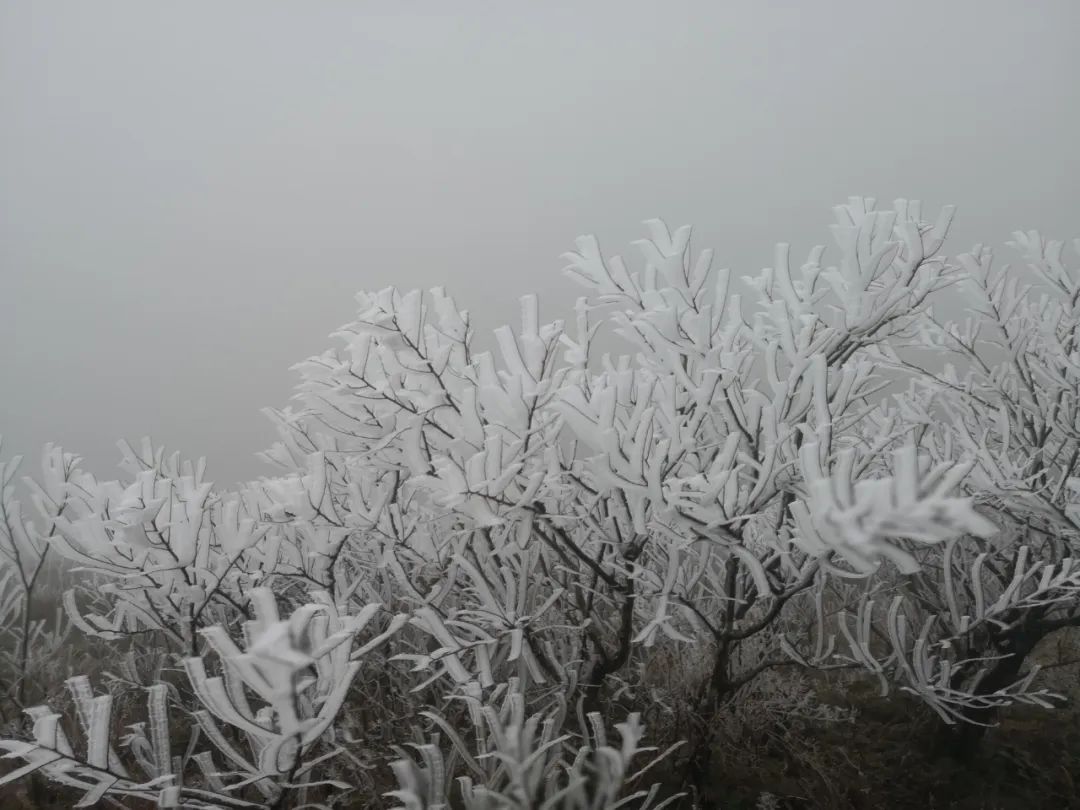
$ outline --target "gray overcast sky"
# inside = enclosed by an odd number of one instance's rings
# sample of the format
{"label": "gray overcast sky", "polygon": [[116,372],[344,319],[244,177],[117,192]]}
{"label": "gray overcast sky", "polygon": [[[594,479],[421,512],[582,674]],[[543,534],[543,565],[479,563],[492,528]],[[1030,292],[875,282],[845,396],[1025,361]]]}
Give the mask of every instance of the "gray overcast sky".
{"label": "gray overcast sky", "polygon": [[852,194],[920,198],[933,215],[944,202],[961,206],[950,244],[959,253],[978,240],[1000,245],[1016,227],[1037,227],[1056,239],[1080,236],[1080,5],[1073,0],[825,2],[382,2],[4,2],[0,2],[0,421],[5,457],[24,452],[35,469],[41,444],[58,440],[101,476],[116,475],[117,438],[149,435],[188,456],[208,455],[211,478],[224,485],[270,471],[252,455],[275,439],[258,408],[286,404],[296,379],[287,366],[331,346],[327,333],[352,318],[355,290],[445,284],[485,330],[516,317],[518,295],[539,291],[547,319],[562,316],[580,290],[558,272],[578,233],[595,232],[608,252],[623,252],[649,216],[696,225],[695,245],[716,247],[718,264],[744,275],[769,264],[774,241],[793,241],[797,257],[826,238],[831,206]]}

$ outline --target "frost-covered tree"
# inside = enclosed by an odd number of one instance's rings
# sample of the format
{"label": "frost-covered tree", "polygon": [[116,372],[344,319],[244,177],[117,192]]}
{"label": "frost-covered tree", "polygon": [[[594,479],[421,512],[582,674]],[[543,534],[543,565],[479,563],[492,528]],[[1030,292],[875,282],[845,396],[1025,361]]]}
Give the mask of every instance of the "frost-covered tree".
{"label": "frost-covered tree", "polygon": [[[590,711],[600,708],[603,690],[625,675],[633,653],[663,640],[711,644],[710,673],[700,687],[697,710],[706,718],[735,690],[768,667],[792,662],[780,632],[786,606],[830,576],[869,577],[884,557],[910,572],[916,564],[909,547],[995,528],[948,492],[967,471],[963,464],[918,470],[907,447],[897,474],[860,482],[872,462],[910,432],[904,423],[876,424],[869,443],[864,427],[881,406],[873,397],[888,381],[872,373],[871,348],[919,339],[918,321],[929,296],[961,275],[939,253],[952,212],[947,208],[935,226],[921,222],[917,205],[899,201],[894,212],[875,212],[872,201],[857,199],[837,209],[840,265],[824,268],[818,247],[796,274],[789,266],[787,246],[778,247],[776,265],[752,280],[762,305],[748,322],[724,272],[714,271],[710,252],[691,254],[689,227],[670,233],[660,222],[650,222],[642,272],[631,273],[619,258],[605,259],[594,238],[581,238],[567,271],[591,293],[577,303],[572,333],[559,321],[542,325],[535,297],[524,298],[520,330],[497,330],[497,355],[474,351],[468,316],[441,290],[362,294],[360,318],[337,333],[346,346],[301,364],[300,411],[275,412],[284,439],[268,456],[292,472],[296,507],[324,526],[347,530],[344,515],[358,514],[379,539],[382,564],[418,608],[414,622],[432,635],[430,650],[407,654],[417,667],[464,687],[475,677],[487,689],[513,673],[525,689],[558,683]],[[314,453],[326,467],[325,486],[344,514],[315,513],[321,495],[297,484]],[[594,356],[594,334],[606,325],[632,344],[633,354]],[[739,654],[752,641],[755,660]]]}
{"label": "frost-covered tree", "polygon": [[[730,293],[726,271],[710,280],[711,254],[690,255],[688,227],[671,234],[658,222],[649,223],[653,238],[640,244],[646,259],[644,274],[630,274],[619,259],[604,260],[594,239],[581,239],[570,269],[594,294],[586,305],[608,305],[617,331],[639,350],[633,359],[605,360],[601,374],[582,373],[561,403],[570,425],[597,451],[585,460],[583,479],[629,503],[628,518],[647,555],[635,559],[638,603],[653,609],[634,639],[648,646],[660,631],[675,639],[712,641],[712,661],[698,701],[704,727],[698,742],[696,773],[707,774],[710,718],[719,704],[763,670],[795,661],[829,665],[820,634],[815,650],[795,651],[782,632],[788,607],[832,578],[870,578],[884,559],[909,572],[918,567],[911,549],[969,532],[986,536],[995,528],[964,501],[947,497],[966,467],[947,463],[932,470],[917,469],[910,445],[897,449],[899,466],[889,475],[867,477],[872,463],[909,432],[904,422],[874,420],[882,405],[876,395],[890,381],[874,373],[873,350],[881,344],[897,347],[918,338],[917,322],[931,294],[955,282],[959,273],[939,253],[953,212],[947,207],[934,225],[921,222],[919,204],[898,200],[894,211],[875,212],[873,200],[853,199],[837,209],[833,234],[841,255],[837,266],[823,266],[824,247],[815,247],[797,271],[791,270],[788,245],[777,246],[775,266],[747,280],[757,294],[760,307],[747,319],[738,295]],[[754,657],[748,662],[740,649],[751,643]]]}
{"label": "frost-covered tree", "polygon": [[[56,550],[96,586],[68,591],[64,605],[79,630],[108,644],[159,645],[185,674],[150,687],[150,727],[124,739],[130,757],[107,746],[111,703],[78,677],[71,684],[85,732],[84,756],[51,709],[32,707],[33,741],[4,743],[25,765],[96,796],[136,795],[164,806],[292,806],[289,801],[340,801],[339,787],[389,763],[399,788],[383,792],[409,807],[569,807],[660,806],[665,799],[640,782],[644,672],[674,653],[700,657],[704,670],[685,686],[695,724],[684,729],[688,791],[708,777],[713,719],[755,677],[777,667],[867,667],[884,683],[913,690],[948,720],[978,721],[982,705],[1046,701],[1027,675],[975,674],[1002,625],[1051,631],[1076,616],[1075,574],[1067,561],[1075,515],[1076,280],[1048,258],[1046,266],[1071,304],[1027,310],[982,275],[978,258],[950,262],[941,251],[953,210],[925,223],[918,204],[901,200],[888,212],[855,197],[835,210],[836,264],[817,246],[796,270],[787,245],[778,245],[773,267],[747,278],[748,304],[707,251],[693,252],[689,230],[650,220],[638,271],[584,236],[567,258],[569,275],[586,288],[569,321],[543,322],[536,296],[523,297],[519,325],[495,330],[495,352],[478,350],[468,314],[444,290],[360,293],[357,319],[334,333],[341,345],[301,364],[296,407],[269,411],[281,438],[264,456],[278,472],[226,493],[205,480],[205,466],[124,445],[126,480],[102,483],[52,451],[36,503],[45,529],[8,530],[8,546]],[[952,325],[934,326],[931,302],[948,286],[981,282],[1007,336],[1031,346],[1030,328],[1008,318],[1040,320],[1035,361],[1013,346],[1004,372],[986,366],[938,375],[915,369],[909,353],[933,340],[966,340]],[[177,710],[211,745],[175,758],[162,723]],[[900,373],[915,375],[909,394],[888,395]],[[989,413],[998,432],[988,440],[978,427]],[[385,727],[400,736],[376,742]]]}
{"label": "frost-covered tree", "polygon": [[941,371],[930,370],[914,358],[883,352],[880,362],[910,376],[910,389],[896,400],[897,415],[917,434],[924,463],[948,463],[963,455],[973,461],[961,488],[1001,529],[991,538],[955,537],[921,557],[919,568],[882,616],[890,643],[879,653],[870,651],[867,636],[872,625],[868,600],[860,606],[859,656],[884,676],[888,672],[928,702],[949,722],[959,721],[960,740],[970,749],[1001,707],[1018,700],[1043,705],[1054,696],[1037,685],[1038,666],[1023,669],[1035,647],[1051,633],[1080,624],[1080,447],[1080,270],[1062,261],[1064,244],[1031,232],[1016,232],[1010,245],[1022,254],[1026,268],[992,267],[993,252],[981,245],[957,258],[966,275],[964,291],[971,305],[964,321],[943,321],[929,311],[922,325],[922,345],[948,360]]}

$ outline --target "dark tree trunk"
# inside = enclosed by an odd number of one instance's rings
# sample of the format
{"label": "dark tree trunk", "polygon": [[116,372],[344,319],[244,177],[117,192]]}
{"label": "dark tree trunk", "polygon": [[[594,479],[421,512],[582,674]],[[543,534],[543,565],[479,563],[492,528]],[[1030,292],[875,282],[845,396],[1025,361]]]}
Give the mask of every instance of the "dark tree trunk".
{"label": "dark tree trunk", "polygon": [[693,795],[698,799],[697,806],[703,810],[719,810],[719,806],[711,796],[710,785],[713,772],[713,749],[716,719],[722,707],[731,694],[730,670],[730,642],[723,642],[716,651],[709,679],[704,685],[698,701],[698,720],[691,736],[691,753],[684,771],[684,785],[693,790]]}
{"label": "dark tree trunk", "polygon": [[[1017,681],[1028,657],[1041,638],[1041,634],[1030,629],[1021,629],[1004,638],[1000,646],[1000,652],[1009,655],[990,665],[990,670],[978,685],[975,694],[985,696],[1007,687]],[[945,752],[961,760],[969,760],[978,754],[988,729],[997,719],[999,712],[997,707],[971,708],[964,712],[964,721],[956,725],[943,726],[941,742]]]}

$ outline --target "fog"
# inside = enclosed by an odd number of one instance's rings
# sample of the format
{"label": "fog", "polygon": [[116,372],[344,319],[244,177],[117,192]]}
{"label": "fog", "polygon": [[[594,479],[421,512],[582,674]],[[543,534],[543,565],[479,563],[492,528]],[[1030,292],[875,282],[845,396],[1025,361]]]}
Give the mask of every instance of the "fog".
{"label": "fog", "polygon": [[960,206],[949,244],[958,253],[979,240],[1001,246],[1014,228],[1039,228],[1054,238],[1080,237],[1080,47],[1080,7],[1074,2],[729,2],[607,3],[135,2],[47,3],[5,0],[0,6],[0,418],[5,456],[23,452],[34,465],[44,441],[60,442],[100,475],[116,475],[116,439],[149,436],[188,457],[209,456],[209,477],[223,486],[270,471],[253,456],[275,439],[259,408],[286,405],[296,378],[287,367],[332,345],[326,335],[353,317],[353,293],[361,289],[446,285],[484,331],[516,317],[518,295],[539,292],[545,318],[563,317],[580,291],[559,271],[576,235],[596,232],[607,252],[625,252],[647,217],[696,226],[694,245],[715,247],[718,265],[744,275],[770,264],[774,241],[791,241],[797,258],[828,237],[830,206],[854,195],[920,198],[931,220],[942,203]]}

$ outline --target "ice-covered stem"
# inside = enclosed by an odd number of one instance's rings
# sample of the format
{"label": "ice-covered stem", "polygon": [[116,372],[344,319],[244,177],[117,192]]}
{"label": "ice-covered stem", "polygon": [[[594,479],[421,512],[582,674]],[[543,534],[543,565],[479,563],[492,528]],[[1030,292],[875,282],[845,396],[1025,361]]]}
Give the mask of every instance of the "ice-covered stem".
{"label": "ice-covered stem", "polygon": [[108,694],[95,696],[86,678],[81,676],[68,680],[83,740],[80,748],[66,735],[61,722],[63,718],[46,706],[32,707],[26,712],[33,722],[33,741],[0,740],[0,749],[6,750],[5,758],[21,758],[26,764],[0,777],[0,786],[40,771],[54,783],[80,791],[82,796],[73,806],[78,808],[96,806],[101,800],[129,798],[138,799],[160,808],[198,807],[209,808],[266,808],[263,804],[243,800],[211,785],[207,790],[185,782],[180,771],[186,763],[182,758],[173,758],[166,706],[166,686],[159,684],[150,688],[147,711],[151,731],[148,736],[145,723],[134,723],[132,733],[120,742],[131,754],[140,772],[134,773],[122,760],[113,737],[113,697]]}

